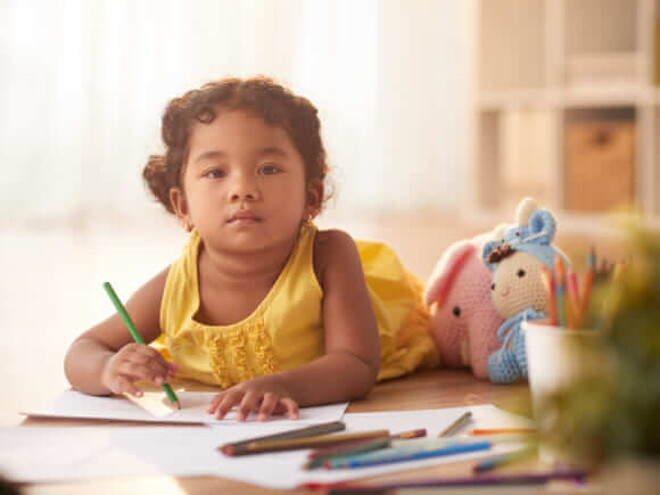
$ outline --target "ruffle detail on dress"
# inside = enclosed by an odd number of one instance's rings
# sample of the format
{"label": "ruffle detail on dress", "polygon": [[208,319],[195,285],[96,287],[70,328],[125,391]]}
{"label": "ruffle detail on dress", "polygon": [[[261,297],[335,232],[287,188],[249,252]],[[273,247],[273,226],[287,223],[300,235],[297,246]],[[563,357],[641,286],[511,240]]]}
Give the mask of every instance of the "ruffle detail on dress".
{"label": "ruffle detail on dress", "polygon": [[217,382],[223,389],[229,388],[232,384],[229,375],[228,367],[224,358],[224,351],[225,347],[222,335],[216,335],[207,342],[209,354],[210,364]]}
{"label": "ruffle detail on dress", "polygon": [[256,362],[260,363],[261,367],[260,374],[263,375],[272,374],[276,372],[277,368],[271,340],[269,335],[265,330],[262,324],[260,327],[249,329],[251,340],[254,340],[254,352],[257,358]]}
{"label": "ruffle detail on dress", "polygon": [[218,384],[225,389],[243,381],[267,374],[271,374],[277,371],[276,361],[270,337],[266,331],[262,320],[253,324],[226,330],[217,333],[209,338],[207,342],[210,362],[211,367]]}

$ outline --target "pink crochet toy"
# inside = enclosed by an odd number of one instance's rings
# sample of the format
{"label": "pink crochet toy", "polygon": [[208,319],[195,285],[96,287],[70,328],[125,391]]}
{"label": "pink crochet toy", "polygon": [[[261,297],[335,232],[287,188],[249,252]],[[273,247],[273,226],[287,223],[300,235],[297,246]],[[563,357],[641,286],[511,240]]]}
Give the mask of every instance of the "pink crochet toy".
{"label": "pink crochet toy", "polygon": [[481,259],[482,247],[486,240],[493,239],[492,235],[482,235],[469,240],[464,240],[454,243],[444,252],[427,284],[425,296],[426,302],[431,307],[431,332],[441,356],[441,366],[452,367],[471,367],[473,375],[480,378],[488,378],[488,359],[491,353],[501,346],[496,334],[497,330],[504,321],[494,306],[491,296],[492,275]]}

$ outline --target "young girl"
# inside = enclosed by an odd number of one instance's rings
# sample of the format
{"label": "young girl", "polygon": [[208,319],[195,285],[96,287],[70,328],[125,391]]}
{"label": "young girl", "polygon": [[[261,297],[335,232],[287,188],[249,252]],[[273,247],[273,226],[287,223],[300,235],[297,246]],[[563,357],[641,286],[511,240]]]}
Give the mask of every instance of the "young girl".
{"label": "young girl", "polygon": [[266,77],[214,81],[170,101],[161,120],[165,154],[150,157],[142,176],[157,199],[191,234],[180,258],[141,287],[126,303],[127,310],[149,346],[132,343],[130,335],[117,314],[81,334],[72,344],[64,361],[67,377],[74,389],[91,394],[143,394],[134,382],[144,380],[160,386],[175,374],[222,387],[207,411],[221,419],[235,406],[239,421],[254,412],[261,421],[275,414],[298,415],[298,407],[365,397],[377,379],[391,378],[437,363],[437,354],[427,331],[428,315],[421,299],[421,284],[404,270],[394,253],[383,244],[357,242],[340,230],[318,230],[312,222],[324,204],[327,165],[316,107]]}

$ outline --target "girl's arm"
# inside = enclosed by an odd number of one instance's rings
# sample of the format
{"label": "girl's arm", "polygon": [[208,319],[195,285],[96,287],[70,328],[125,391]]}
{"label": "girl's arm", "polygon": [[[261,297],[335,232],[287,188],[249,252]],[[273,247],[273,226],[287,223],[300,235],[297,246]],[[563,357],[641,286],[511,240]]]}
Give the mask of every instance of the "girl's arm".
{"label": "girl's arm", "polygon": [[366,285],[361,261],[354,241],[351,236],[341,230],[328,230],[317,233],[314,256],[315,271],[324,294],[322,306],[325,335],[325,355],[298,370],[284,372],[305,377],[300,383],[292,379],[292,393],[300,397],[300,404],[315,404],[361,398],[368,394],[376,381],[380,364],[380,352],[378,328]]}
{"label": "girl's arm", "polygon": [[[128,330],[118,314],[114,314],[107,319],[83,333],[71,345],[65,358],[64,368],[68,380],[74,389],[93,395],[102,395],[110,393],[128,393],[139,396],[141,392],[132,382],[142,379],[158,385],[170,379],[172,368],[157,351],[147,346],[134,343]],[[150,342],[160,335],[159,316],[160,304],[169,267],[141,287],[126,303],[126,309],[145,342]],[[99,289],[99,297],[103,297],[103,292]]]}
{"label": "girl's arm", "polygon": [[323,404],[360,398],[369,393],[376,380],[380,363],[379,335],[376,321],[365,282],[361,262],[353,239],[341,230],[319,231],[316,241],[314,255],[315,270],[324,294],[322,305],[325,331],[325,354],[308,364],[271,375],[261,377],[241,383],[217,395],[207,411],[222,419],[233,406],[237,406],[238,419],[245,419],[251,411],[258,412],[260,421],[266,419],[274,412],[288,412],[290,417],[297,417],[297,405],[305,406]]}

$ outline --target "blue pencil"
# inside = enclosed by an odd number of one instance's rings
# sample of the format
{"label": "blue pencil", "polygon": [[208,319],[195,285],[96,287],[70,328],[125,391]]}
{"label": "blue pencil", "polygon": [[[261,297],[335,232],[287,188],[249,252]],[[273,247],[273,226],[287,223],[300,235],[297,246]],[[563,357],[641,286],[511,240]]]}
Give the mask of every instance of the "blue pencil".
{"label": "blue pencil", "polygon": [[332,469],[341,468],[353,468],[374,466],[398,462],[403,462],[423,459],[441,456],[452,455],[488,449],[493,445],[489,442],[478,442],[470,444],[458,444],[436,449],[421,449],[417,450],[405,449],[390,449],[387,455],[382,455],[377,458],[366,456],[357,455],[351,458],[345,458],[340,461],[327,463],[325,466]]}
{"label": "blue pencil", "polygon": [[516,461],[517,460],[525,458],[532,455],[536,450],[535,446],[530,446],[517,451],[492,457],[481,461],[475,464],[473,470],[475,473],[479,473],[491,470],[501,465]]}

